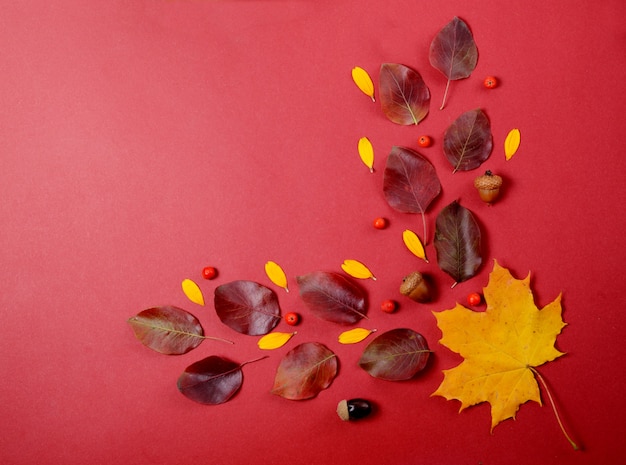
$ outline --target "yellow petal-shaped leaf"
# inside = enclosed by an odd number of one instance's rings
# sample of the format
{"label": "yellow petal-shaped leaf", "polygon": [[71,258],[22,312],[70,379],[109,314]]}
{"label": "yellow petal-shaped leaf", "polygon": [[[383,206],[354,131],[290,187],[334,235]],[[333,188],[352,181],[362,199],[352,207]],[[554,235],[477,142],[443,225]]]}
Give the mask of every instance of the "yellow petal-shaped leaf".
{"label": "yellow petal-shaped leaf", "polygon": [[367,137],[363,137],[359,139],[358,146],[358,151],[361,159],[365,165],[369,168],[370,172],[373,172],[374,156],[373,146],[370,141]]}
{"label": "yellow petal-shaped leaf", "polygon": [[506,160],[510,160],[517,151],[520,145],[521,141],[521,135],[519,129],[512,129],[508,134],[505,140],[504,145],[505,156]]}
{"label": "yellow petal-shaped leaf", "polygon": [[277,332],[272,332],[261,337],[257,343],[259,348],[265,350],[271,350],[279,348],[286,344],[296,332],[291,333]]}
{"label": "yellow petal-shaped leaf", "polygon": [[370,335],[371,333],[377,331],[374,329],[371,330],[363,328],[355,328],[341,333],[338,338],[338,341],[342,344],[354,344],[362,341]]}
{"label": "yellow petal-shaped leaf", "polygon": [[190,279],[184,279],[182,282],[182,289],[184,293],[190,301],[199,305],[204,305],[204,300],[202,292],[199,287],[195,282]]}
{"label": "yellow petal-shaped leaf", "polygon": [[265,271],[269,279],[276,285],[285,289],[286,292],[289,292],[286,275],[283,269],[276,263],[272,261],[268,261],[265,265]]}
{"label": "yellow petal-shaped leaf", "polygon": [[429,263],[428,259],[426,258],[424,246],[418,236],[413,231],[409,230],[405,230],[403,233],[403,239],[404,243],[409,250],[417,257],[423,259],[427,263]]}
{"label": "yellow petal-shaped leaf", "polygon": [[352,69],[352,76],[353,80],[357,86],[362,92],[370,97],[375,102],[374,91],[374,87],[373,82],[367,71],[360,67],[356,67]]}
{"label": "yellow petal-shaped leaf", "polygon": [[345,272],[351,276],[360,279],[370,279],[376,280],[376,278],[369,269],[362,263],[356,260],[350,259],[345,260],[341,266],[344,272]]}

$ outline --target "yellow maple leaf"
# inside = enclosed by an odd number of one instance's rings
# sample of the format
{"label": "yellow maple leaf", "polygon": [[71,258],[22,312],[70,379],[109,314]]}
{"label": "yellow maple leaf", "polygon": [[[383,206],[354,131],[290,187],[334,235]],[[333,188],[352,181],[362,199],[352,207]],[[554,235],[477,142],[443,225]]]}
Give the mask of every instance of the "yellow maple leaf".
{"label": "yellow maple leaf", "polygon": [[[515,279],[508,270],[494,261],[494,267],[484,292],[484,297],[487,307],[485,312],[472,311],[458,304],[452,309],[434,313],[443,336],[440,343],[463,357],[464,361],[454,368],[444,371],[444,380],[433,395],[442,396],[449,400],[455,399],[461,402],[460,411],[470,406],[488,401],[491,406],[491,429],[505,419],[514,418],[521,404],[531,400],[541,404],[540,392],[535,375],[545,384],[535,368],[565,354],[555,348],[556,337],[565,325],[561,316],[561,295],[541,310],[536,307],[530,285],[530,274],[523,280]],[[575,448],[577,447],[565,433],[557,413],[557,419],[566,437]]]}

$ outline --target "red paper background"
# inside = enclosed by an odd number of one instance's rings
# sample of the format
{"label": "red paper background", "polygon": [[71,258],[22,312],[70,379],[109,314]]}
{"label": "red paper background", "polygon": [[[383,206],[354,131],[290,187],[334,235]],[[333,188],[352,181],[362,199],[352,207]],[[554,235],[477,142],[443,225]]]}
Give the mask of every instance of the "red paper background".
{"label": "red paper background", "polygon": [[[0,17],[0,137],[1,293],[0,462],[8,464],[173,464],[177,463],[520,464],[616,464],[624,461],[624,347],[621,323],[624,310],[624,146],[626,6],[623,1],[325,1],[33,1],[5,2]],[[556,344],[567,355],[539,369],[550,385],[568,431],[586,450],[575,453],[561,434],[544,393],[544,407],[529,402],[490,434],[490,411],[486,403],[458,413],[460,403],[430,396],[442,380],[441,370],[454,367],[461,359],[437,342],[441,336],[431,312],[447,309],[487,284],[493,258],[522,279],[530,270],[537,303],[542,307],[562,292],[565,327]],[[444,188],[426,215],[431,235],[437,212],[455,198],[475,213],[484,231],[485,264],[477,277],[450,290],[451,279],[438,270],[432,245],[426,246],[432,264],[426,265],[405,250],[400,233],[408,227],[421,234],[420,217],[392,212],[382,196],[383,161],[393,144],[415,148],[418,135],[431,134],[436,144],[419,151],[433,161]],[[373,269],[379,280],[363,282],[371,302],[367,326],[383,330],[407,326],[424,334],[435,354],[427,371],[412,381],[396,383],[374,380],[355,365],[365,344],[341,347],[335,339],[344,328],[313,318],[299,300],[295,276],[317,270],[337,270],[345,258],[357,258]],[[289,275],[290,294],[277,289],[283,311],[300,311],[304,320],[294,341],[259,362],[244,366],[244,386],[230,402],[217,406],[196,405],[177,392],[176,380],[187,365],[215,353],[243,362],[260,356],[255,338],[239,335],[220,323],[212,308],[213,287],[237,279],[250,279],[271,286],[262,268],[267,259],[280,263]],[[453,174],[441,151],[443,130],[463,111],[483,107],[492,122],[495,150],[485,166],[506,178],[505,196],[492,208],[480,203],[471,184],[478,171]],[[358,65],[368,70],[376,82],[382,62],[399,62],[419,70],[432,91],[431,113],[417,128],[395,126],[352,83],[349,70]],[[164,356],[146,349],[134,337],[126,319],[147,307],[176,304],[198,315],[208,334],[235,340],[234,346],[208,341],[184,356]],[[340,373],[330,388],[311,401],[293,402],[269,394],[277,365],[295,342],[322,341],[340,357]],[[428,47],[435,33],[456,14],[469,23],[481,54],[472,77],[452,84],[447,108],[438,110],[446,79],[428,64]],[[401,299],[397,290],[401,276],[415,269],[430,273],[438,283],[438,298],[423,306]],[[364,396],[377,404],[377,414],[359,423],[343,423],[334,412],[338,400]],[[179,287],[184,277],[200,282],[208,304],[203,308],[189,302]],[[375,173],[371,175],[358,158],[355,143],[366,135],[375,146]],[[512,127],[522,130],[522,148],[506,163],[501,145]],[[397,297],[403,305],[393,316],[378,311],[380,300]],[[216,281],[203,281],[199,271],[208,264],[221,271]],[[484,90],[481,80],[492,73],[502,81],[497,90]],[[376,216],[388,216],[392,225],[382,232],[370,226]]]}

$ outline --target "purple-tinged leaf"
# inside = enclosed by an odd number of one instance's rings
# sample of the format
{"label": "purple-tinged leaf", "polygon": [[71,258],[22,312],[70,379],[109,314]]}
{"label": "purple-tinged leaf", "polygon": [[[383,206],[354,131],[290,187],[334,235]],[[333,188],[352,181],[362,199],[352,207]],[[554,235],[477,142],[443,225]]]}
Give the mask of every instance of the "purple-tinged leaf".
{"label": "purple-tinged leaf", "polygon": [[419,73],[404,65],[392,63],[382,63],[380,71],[380,98],[382,111],[388,119],[397,124],[404,125],[415,125],[425,118],[429,111],[430,97],[430,92]]}
{"label": "purple-tinged leaf", "polygon": [[215,356],[210,356],[187,367],[178,379],[177,386],[180,392],[191,400],[203,404],[214,405],[223,403],[229,400],[241,387],[243,380],[242,368],[244,364],[239,364],[223,357]]}
{"label": "purple-tinged leaf", "polygon": [[410,329],[401,328],[391,330],[379,335],[367,345],[358,363],[361,367],[373,377],[391,381],[407,380],[413,377],[426,366],[430,353],[426,340],[422,335]]}
{"label": "purple-tinged leaf", "polygon": [[272,393],[291,400],[301,400],[313,398],[320,392],[329,387],[337,374],[338,368],[338,363],[336,355],[321,343],[309,342],[298,345],[287,353],[280,363],[276,374]]}
{"label": "purple-tinged leaf", "polygon": [[255,336],[268,334],[280,321],[281,314],[277,296],[271,289],[252,281],[238,280],[218,286],[215,290],[214,303],[216,312],[221,321],[232,329],[243,334]]}
{"label": "purple-tinged leaf", "polygon": [[444,134],[443,145],[443,150],[447,159],[453,167],[455,172],[459,170],[464,171],[475,169],[480,166],[483,162],[489,158],[493,147],[493,139],[489,120],[484,112],[480,109],[468,111],[459,116],[446,130]]}
{"label": "purple-tinged leaf", "polygon": [[366,296],[365,291],[350,279],[338,273],[318,271],[297,277],[300,295],[306,305],[318,318],[337,323],[347,325],[353,324],[366,317]]}
{"label": "purple-tinged leaf", "polygon": [[454,17],[447,25],[442,28],[432,41],[429,53],[429,57],[431,65],[443,73],[448,80],[447,81],[442,104],[440,109],[444,108],[449,87],[451,80],[457,80],[469,77],[476,66],[478,57],[478,53],[476,45],[471,32],[466,23],[457,17]]}
{"label": "purple-tinged leaf", "polygon": [[424,215],[430,204],[441,193],[441,185],[433,165],[424,157],[411,149],[393,146],[387,159],[383,177],[383,193],[389,205],[396,210],[406,213],[421,213],[424,229],[424,241],[427,240],[425,219]]}
{"label": "purple-tinged leaf", "polygon": [[456,201],[452,203],[442,209],[436,220],[436,228],[434,244],[437,254],[438,266],[455,280],[453,286],[460,282],[466,281],[475,275],[482,263],[481,248],[481,232],[479,226],[471,212]]}

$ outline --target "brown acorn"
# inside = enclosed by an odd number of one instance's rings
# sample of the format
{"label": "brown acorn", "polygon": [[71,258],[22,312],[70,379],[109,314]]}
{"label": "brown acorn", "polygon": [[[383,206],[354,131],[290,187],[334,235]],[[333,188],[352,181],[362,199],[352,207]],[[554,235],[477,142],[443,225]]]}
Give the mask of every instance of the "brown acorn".
{"label": "brown acorn", "polygon": [[482,200],[488,204],[494,203],[499,196],[503,181],[501,177],[492,173],[489,169],[484,174],[478,177],[474,181],[474,185],[478,190],[479,195]]}
{"label": "brown acorn", "polygon": [[400,293],[419,303],[424,303],[429,301],[431,297],[429,288],[423,276],[420,272],[414,271],[403,278],[400,288]]}

